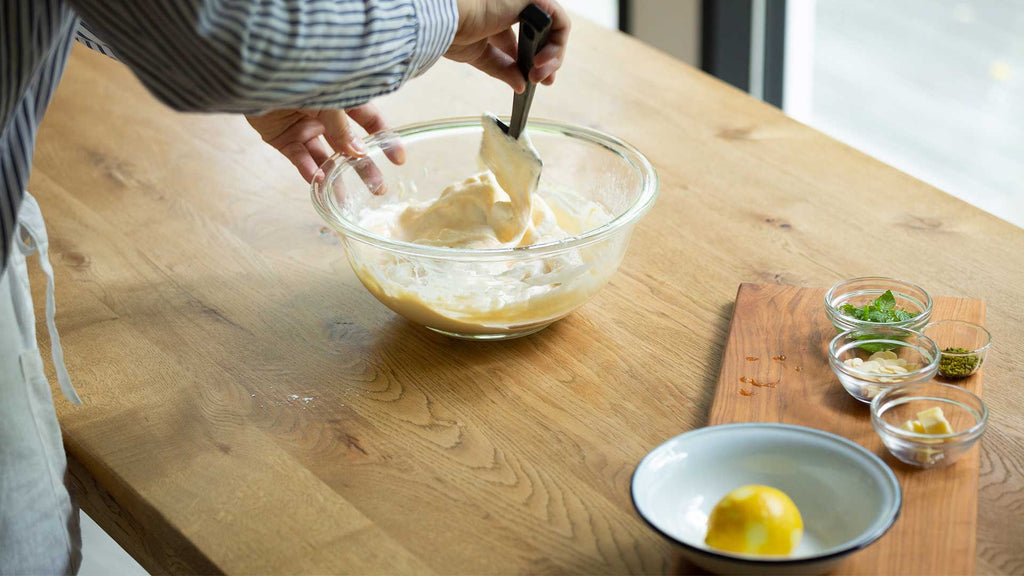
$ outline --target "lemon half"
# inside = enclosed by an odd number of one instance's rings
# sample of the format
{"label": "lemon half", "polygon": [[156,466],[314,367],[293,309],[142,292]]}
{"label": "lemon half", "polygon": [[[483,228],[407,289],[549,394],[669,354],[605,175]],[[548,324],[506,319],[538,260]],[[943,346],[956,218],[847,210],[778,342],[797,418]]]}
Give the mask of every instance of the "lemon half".
{"label": "lemon half", "polygon": [[795,504],[785,493],[775,488],[759,485],[747,485],[734,490],[717,503],[710,514],[705,542],[708,546],[728,552],[765,555],[789,555],[796,549],[803,535],[803,521]]}

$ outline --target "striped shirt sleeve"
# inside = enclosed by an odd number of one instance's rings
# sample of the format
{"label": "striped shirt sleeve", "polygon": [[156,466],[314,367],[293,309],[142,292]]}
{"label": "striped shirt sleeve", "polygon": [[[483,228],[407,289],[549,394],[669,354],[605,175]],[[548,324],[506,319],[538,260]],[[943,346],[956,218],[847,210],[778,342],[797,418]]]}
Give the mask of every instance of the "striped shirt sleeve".
{"label": "striped shirt sleeve", "polygon": [[76,32],[75,40],[90,49],[119,61],[119,59],[111,46],[110,46],[92,30],[84,20],[79,22],[79,26]]}
{"label": "striped shirt sleeve", "polygon": [[80,38],[86,45],[124,61],[158,99],[177,110],[258,113],[277,108],[349,108],[394,90],[435,63],[449,46],[457,28],[458,14],[455,0],[68,0],[88,24]]}

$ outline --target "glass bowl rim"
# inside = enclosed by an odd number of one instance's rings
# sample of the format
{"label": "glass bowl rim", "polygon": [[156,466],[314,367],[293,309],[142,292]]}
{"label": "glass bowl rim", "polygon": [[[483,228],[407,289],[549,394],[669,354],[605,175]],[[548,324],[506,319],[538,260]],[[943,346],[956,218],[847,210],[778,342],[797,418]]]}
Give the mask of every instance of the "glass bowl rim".
{"label": "glass bowl rim", "polygon": [[[865,372],[850,367],[838,360],[838,355],[855,346],[874,343],[893,344],[899,347],[919,347],[900,340],[881,338],[876,338],[853,341],[840,347],[838,343],[844,338],[858,332],[866,331],[864,328],[853,328],[840,333],[831,340],[828,347],[829,362],[837,369],[847,375],[873,385],[886,384],[867,379],[861,376],[878,377],[878,373]],[[936,352],[928,364],[914,371],[892,376],[903,378],[917,377],[937,372],[941,358],[941,351],[932,339],[920,332],[907,328],[883,325],[880,329],[896,332],[905,332],[908,336],[917,337],[933,345]],[[908,383],[898,382],[891,383],[898,386],[908,385]]]}
{"label": "glass bowl rim", "polygon": [[[968,440],[983,433],[987,426],[989,411],[981,397],[961,386],[931,380],[899,387],[889,388],[880,392],[871,402],[870,409],[872,420],[880,425],[885,433],[903,439],[917,442],[928,439],[956,440],[961,441]],[[897,393],[908,393],[912,392],[911,388],[923,386],[933,384],[940,387],[962,393],[975,400],[980,408],[977,412],[977,421],[968,429],[950,434],[926,434],[904,430],[891,424],[883,418],[879,412],[883,403],[890,396]],[[923,399],[929,397],[922,395],[909,395],[908,399]],[[940,401],[963,403],[947,398],[939,398]],[[970,412],[975,412],[974,408],[969,408]]]}
{"label": "glass bowl rim", "polygon": [[992,343],[992,339],[991,332],[982,325],[967,321],[949,319],[951,320],[939,320],[930,322],[921,329],[922,334],[931,327],[942,324],[951,325],[958,325],[975,329],[981,333],[985,338],[985,343],[982,347],[975,348],[963,353],[955,352],[946,352],[940,349],[940,353],[947,356],[958,357],[965,357],[974,355],[985,354],[988,350]]}
{"label": "glass bowl rim", "polygon": [[[913,325],[918,322],[929,319],[934,306],[934,300],[930,293],[918,284],[892,277],[880,276],[865,276],[846,279],[836,283],[825,293],[824,300],[827,311],[842,322],[850,325],[861,326],[896,326],[896,327]],[[906,286],[919,291],[925,296],[924,309],[916,316],[907,320],[891,322],[877,322],[861,320],[843,315],[832,303],[833,299],[838,296],[837,291],[841,286],[855,282],[866,282],[866,281],[882,283],[887,282]]]}
{"label": "glass bowl rim", "polygon": [[[406,255],[458,260],[499,260],[548,256],[598,242],[632,225],[651,209],[658,195],[659,179],[656,171],[647,157],[631,144],[599,130],[552,120],[531,118],[526,131],[561,134],[587,141],[619,154],[635,167],[641,178],[641,190],[637,200],[623,212],[603,225],[580,234],[550,242],[505,248],[471,249],[432,246],[397,240],[374,234],[337,215],[327,197],[327,183],[351,165],[352,160],[337,152],[326,160],[318,169],[310,186],[310,194],[315,209],[325,221],[348,238],[379,248]],[[465,116],[410,124],[376,133],[364,139],[365,145],[371,149],[396,137],[404,137],[456,129],[480,127],[480,116]],[[326,174],[325,166],[340,159],[341,163]],[[508,116],[499,118],[508,123]]]}

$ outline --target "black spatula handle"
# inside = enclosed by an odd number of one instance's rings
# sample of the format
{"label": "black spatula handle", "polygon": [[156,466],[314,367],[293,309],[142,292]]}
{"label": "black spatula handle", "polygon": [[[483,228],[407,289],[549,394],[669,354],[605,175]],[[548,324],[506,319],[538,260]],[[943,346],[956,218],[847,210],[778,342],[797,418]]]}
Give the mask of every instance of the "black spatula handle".
{"label": "black spatula handle", "polygon": [[552,22],[551,16],[535,4],[530,4],[521,13],[519,17],[520,24],[518,46],[517,63],[526,81],[526,90],[521,94],[515,94],[512,114],[508,132],[509,136],[517,139],[525,127],[536,86],[529,78],[529,72],[533,68],[534,56],[546,45]]}

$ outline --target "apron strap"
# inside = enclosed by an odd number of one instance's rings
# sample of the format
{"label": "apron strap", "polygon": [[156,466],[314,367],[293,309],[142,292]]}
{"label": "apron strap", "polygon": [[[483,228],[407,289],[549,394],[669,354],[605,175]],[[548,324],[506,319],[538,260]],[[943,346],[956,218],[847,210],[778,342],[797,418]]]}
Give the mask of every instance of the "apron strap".
{"label": "apron strap", "polygon": [[41,211],[35,199],[26,192],[24,195],[18,217],[18,225],[31,242],[30,245],[20,233],[16,234],[17,244],[21,252],[26,256],[38,251],[40,266],[47,279],[45,314],[51,347],[51,355],[62,393],[73,404],[81,406],[82,402],[72,384],[64,362],[63,351],[55,322],[55,303],[54,294],[55,288],[54,273],[48,255],[48,239]]}

